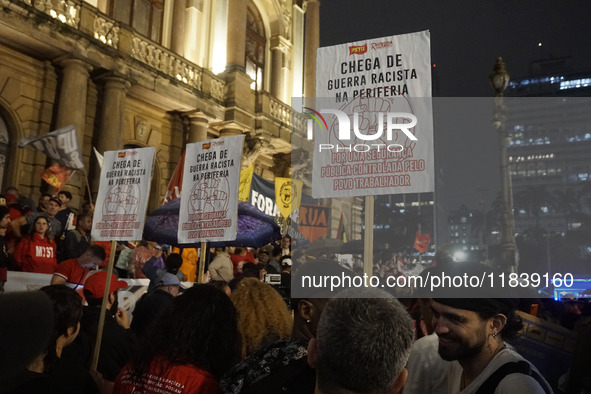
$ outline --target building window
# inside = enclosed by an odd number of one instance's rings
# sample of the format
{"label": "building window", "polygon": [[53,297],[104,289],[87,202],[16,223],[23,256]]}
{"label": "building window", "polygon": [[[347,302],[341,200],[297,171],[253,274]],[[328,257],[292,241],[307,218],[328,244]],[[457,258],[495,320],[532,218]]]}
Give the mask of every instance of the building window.
{"label": "building window", "polygon": [[136,31],[154,41],[160,43],[161,39],[163,12],[163,8],[164,4],[163,0],[110,0],[109,13],[114,19],[130,26]]}
{"label": "building window", "polygon": [[6,177],[7,169],[9,161],[9,144],[10,142],[8,129],[4,120],[0,115],[0,186],[2,191],[9,185],[6,185]]}
{"label": "building window", "polygon": [[251,88],[257,91],[263,89],[263,80],[265,64],[266,37],[263,22],[260,14],[252,2],[248,4],[247,15],[246,50],[246,72],[253,80]]}

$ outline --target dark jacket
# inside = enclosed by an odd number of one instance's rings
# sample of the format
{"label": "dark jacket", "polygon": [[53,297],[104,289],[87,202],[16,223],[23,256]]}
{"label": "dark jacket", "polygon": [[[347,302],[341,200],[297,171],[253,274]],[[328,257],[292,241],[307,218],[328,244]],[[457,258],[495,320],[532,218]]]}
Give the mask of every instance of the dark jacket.
{"label": "dark jacket", "polygon": [[[114,381],[118,373],[131,358],[134,353],[137,343],[137,339],[134,333],[130,329],[126,329],[119,325],[109,311],[107,311],[101,343],[101,346],[97,370],[103,375],[105,380]],[[98,329],[98,325],[100,314],[100,307],[93,307],[89,306],[84,308],[80,333],[72,345],[65,348],[62,357],[71,361],[80,362],[87,368],[90,364]]]}

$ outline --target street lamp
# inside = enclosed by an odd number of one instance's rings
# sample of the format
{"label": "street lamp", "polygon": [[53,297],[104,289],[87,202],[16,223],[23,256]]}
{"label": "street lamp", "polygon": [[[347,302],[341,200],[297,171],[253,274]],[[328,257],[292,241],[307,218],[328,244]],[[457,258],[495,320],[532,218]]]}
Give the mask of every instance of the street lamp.
{"label": "street lamp", "polygon": [[489,78],[495,92],[494,113],[494,119],[492,123],[498,133],[500,142],[500,159],[501,193],[502,204],[501,213],[501,251],[500,260],[502,270],[509,273],[517,272],[518,262],[518,254],[514,232],[514,224],[513,205],[512,186],[508,163],[507,146],[510,139],[506,130],[506,106],[504,105],[503,94],[509,82],[509,74],[501,57],[498,57]]}

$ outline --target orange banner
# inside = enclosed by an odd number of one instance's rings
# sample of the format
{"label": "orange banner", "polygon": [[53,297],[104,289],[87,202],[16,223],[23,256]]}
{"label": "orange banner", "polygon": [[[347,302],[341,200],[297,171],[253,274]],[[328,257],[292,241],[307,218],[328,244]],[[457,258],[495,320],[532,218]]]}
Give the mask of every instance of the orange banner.
{"label": "orange banner", "polygon": [[73,174],[73,170],[56,163],[41,172],[41,178],[47,182],[50,185],[56,188],[56,193],[65,185]]}

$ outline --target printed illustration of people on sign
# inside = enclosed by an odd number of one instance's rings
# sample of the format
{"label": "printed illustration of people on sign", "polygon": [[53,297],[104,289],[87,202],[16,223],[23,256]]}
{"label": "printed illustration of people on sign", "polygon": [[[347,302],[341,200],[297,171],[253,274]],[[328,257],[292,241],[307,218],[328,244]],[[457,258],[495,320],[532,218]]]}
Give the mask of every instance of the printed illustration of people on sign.
{"label": "printed illustration of people on sign", "polygon": [[228,198],[230,190],[229,182],[227,177],[223,178],[213,179],[205,179],[193,185],[190,195],[190,201],[188,206],[190,214],[213,212],[221,211],[226,212],[228,207],[229,202]]}
{"label": "printed illustration of people on sign", "polygon": [[177,236],[179,243],[191,243],[213,241],[227,241],[236,239],[237,226],[237,211],[242,147],[244,136],[241,135],[187,144],[184,164],[183,183],[179,213],[179,224]]}
{"label": "printed illustration of people on sign", "polygon": [[148,199],[141,196],[149,196],[155,148],[151,147],[116,151],[109,151],[105,152],[97,198],[96,208],[93,219],[92,238],[98,241],[127,240],[135,240],[142,239],[142,233],[145,220],[145,216]]}
{"label": "printed illustration of people on sign", "polygon": [[[395,150],[399,153],[398,160],[403,158],[416,146],[416,140],[412,140],[415,130],[412,124],[412,120],[408,115],[415,115],[411,104],[408,98],[402,96],[398,97],[380,98],[375,97],[371,98],[354,99],[340,106],[339,110],[346,114],[352,127],[348,129],[347,138],[341,132],[342,127],[337,117],[328,117],[332,120],[328,124],[329,132],[328,143],[340,146],[351,145],[356,146],[360,144],[368,145],[368,140],[373,144],[383,144],[384,147],[390,144],[395,144],[401,147]],[[358,137],[362,134],[366,137],[372,138],[363,140]]]}
{"label": "printed illustration of people on sign", "polygon": [[136,214],[139,209],[139,202],[140,190],[138,185],[116,185],[109,187],[104,203],[103,212],[108,215],[123,214]]}

